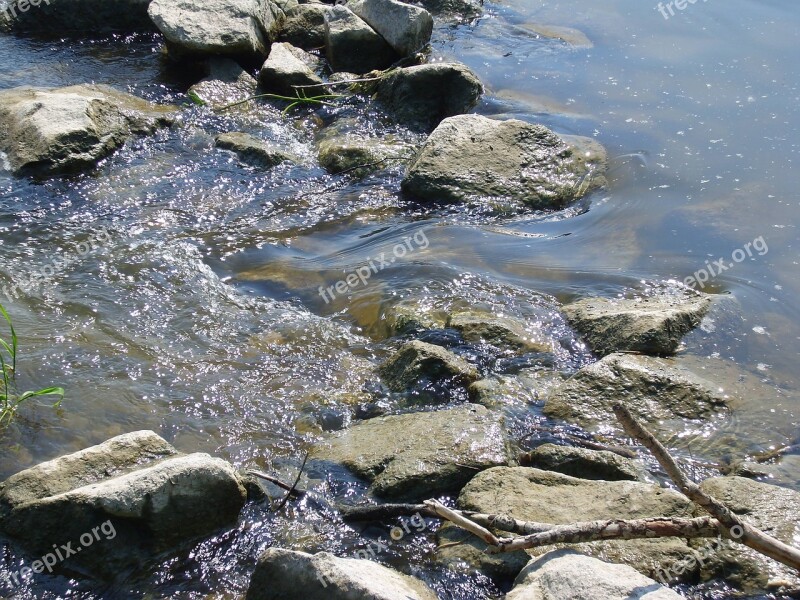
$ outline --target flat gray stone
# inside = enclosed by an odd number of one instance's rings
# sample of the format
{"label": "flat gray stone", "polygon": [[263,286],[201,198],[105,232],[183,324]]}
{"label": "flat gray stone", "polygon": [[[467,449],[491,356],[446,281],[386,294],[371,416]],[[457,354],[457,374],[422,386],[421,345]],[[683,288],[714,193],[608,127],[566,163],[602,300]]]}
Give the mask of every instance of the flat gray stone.
{"label": "flat gray stone", "polygon": [[633,351],[656,356],[667,356],[675,353],[685,335],[698,326],[712,304],[712,296],[687,290],[680,293],[662,294],[650,297],[634,298],[590,298],[564,306],[562,311],[570,325],[578,331],[594,353],[600,356],[605,356],[614,352]]}
{"label": "flat gray stone", "polygon": [[396,53],[401,57],[409,56],[420,50],[430,42],[433,26],[433,19],[430,13],[423,8],[395,0],[356,0],[348,3],[348,7],[386,40]]}
{"label": "flat gray stone", "polygon": [[605,183],[601,173],[605,170],[606,156],[603,147],[591,140],[572,138],[569,143],[541,125],[533,125],[517,120],[498,121],[477,115],[461,115],[445,119],[430,136],[409,169],[402,183],[402,190],[423,200],[461,202],[490,200],[496,203],[516,204],[536,209],[554,209],[561,208],[576,200],[588,191]]}
{"label": "flat gray stone", "polygon": [[329,63],[334,71],[344,71],[361,74],[377,69],[385,69],[399,58],[386,41],[365,22],[346,7],[337,4],[325,16],[326,55]]}
{"label": "flat gray stone", "polygon": [[315,555],[278,548],[269,548],[259,559],[246,596],[246,600],[285,600],[291,598],[311,600],[437,600],[437,595],[421,581],[368,560],[337,557],[324,551]]}
{"label": "flat gray stone", "polygon": [[378,497],[400,500],[419,501],[457,490],[480,470],[507,463],[509,458],[501,416],[490,413],[482,406],[468,404],[435,412],[414,413],[379,417],[355,424],[345,431],[331,436],[312,453],[313,459],[341,464],[371,483],[370,491]]}
{"label": "flat gray stone", "polygon": [[645,473],[644,465],[639,461],[621,456],[612,452],[573,447],[561,446],[553,444],[545,444],[538,447],[527,455],[526,464],[539,469],[556,472],[583,479],[613,481],[627,480],[634,481],[641,480]]}
{"label": "flat gray stone", "polygon": [[261,68],[258,79],[266,91],[294,97],[303,92],[310,97],[325,91],[321,84],[317,87],[296,88],[292,86],[316,86],[323,83],[322,78],[313,70],[319,66],[319,59],[285,42],[272,44],[269,56]]}

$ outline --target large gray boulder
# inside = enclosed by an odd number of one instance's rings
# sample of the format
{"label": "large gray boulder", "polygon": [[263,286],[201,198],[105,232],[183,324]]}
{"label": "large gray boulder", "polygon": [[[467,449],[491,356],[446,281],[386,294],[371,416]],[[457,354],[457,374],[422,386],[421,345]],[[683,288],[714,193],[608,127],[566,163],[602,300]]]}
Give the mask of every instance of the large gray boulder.
{"label": "large gray boulder", "polygon": [[325,42],[327,59],[333,70],[361,74],[377,69],[385,69],[399,58],[389,44],[373,29],[364,21],[345,6],[337,5],[325,14]]}
{"label": "large gray boulder", "polygon": [[[34,0],[30,2],[6,2],[7,10],[0,10],[0,31],[28,32],[95,35],[100,32],[147,32],[156,30],[147,12],[150,0]],[[27,9],[23,11],[19,8],[26,5]]]}
{"label": "large gray boulder", "polygon": [[[460,508],[487,514],[509,515],[518,519],[542,523],[567,524],[583,521],[656,517],[693,517],[694,507],[688,499],[675,491],[654,485],[630,481],[592,481],[527,467],[497,467],[479,472],[461,491],[457,502]],[[685,541],[674,537],[650,540],[613,540],[568,545],[578,552],[612,562],[625,564],[650,577],[655,577],[659,566],[681,560],[693,553]],[[527,551],[535,556],[549,552],[559,546],[546,546]],[[697,569],[683,573],[683,577],[690,578],[697,573]]]}
{"label": "large gray boulder", "polygon": [[170,54],[175,58],[182,58],[209,55],[240,56],[246,58],[262,57],[267,55],[270,42],[277,32],[280,9],[268,0],[152,0],[148,10],[151,19],[164,36]]}
{"label": "large gray boulder", "polygon": [[625,565],[613,564],[569,550],[558,550],[546,554],[534,560],[519,574],[514,583],[514,587],[506,596],[506,600],[624,600],[680,600],[684,597]]}
{"label": "large gray boulder", "polygon": [[350,9],[385,39],[397,54],[402,57],[410,56],[421,49],[429,43],[433,28],[433,19],[430,13],[423,8],[395,0],[355,0],[346,4]]}
{"label": "large gray boulder", "polygon": [[325,47],[325,17],[334,8],[330,5],[319,3],[300,4],[300,5],[286,12],[286,17],[279,34],[279,40],[287,42],[295,46],[306,50]]}
{"label": "large gray boulder", "polygon": [[430,136],[409,169],[401,185],[404,191],[422,199],[434,201],[487,201],[516,204],[536,209],[552,209],[561,208],[580,197],[589,190],[606,183],[602,174],[606,163],[605,150],[593,140],[574,138],[566,141],[545,127],[516,120],[499,121],[476,115],[461,115],[445,119]]}
{"label": "large gray boulder", "polygon": [[98,161],[110,155],[134,134],[149,134],[172,123],[175,113],[174,107],[156,105],[131,95],[103,85],[78,85],[55,89],[23,87],[0,91],[0,150],[6,153],[13,172],[20,175],[45,176],[82,171],[94,167]]}
{"label": "large gray boulder", "polygon": [[370,491],[380,497],[400,500],[419,501],[459,489],[477,472],[494,466],[508,464],[509,456],[501,417],[491,413],[482,406],[467,404],[455,408],[433,412],[413,413],[374,418],[351,426],[348,430],[331,436],[312,453],[313,459],[341,464],[371,483]]}
{"label": "large gray boulder", "polygon": [[[259,75],[259,81],[266,91],[294,97],[300,93],[304,93],[310,96],[316,95],[324,90],[321,77],[314,71],[319,67],[319,59],[288,43],[272,43],[269,56],[261,68]],[[316,86],[314,87],[296,88],[292,86]]]}
{"label": "large gray boulder", "polygon": [[[207,105],[213,108],[219,108],[242,101],[256,94],[258,84],[257,80],[248,73],[235,61],[229,58],[221,57],[209,57],[206,62],[207,76],[188,90],[189,97],[196,103]],[[250,107],[246,103],[238,106],[239,110],[246,110]]]}
{"label": "large gray boulder", "polygon": [[384,382],[390,390],[399,392],[410,388],[423,380],[448,380],[451,384],[466,386],[478,380],[479,376],[477,368],[443,347],[416,340],[404,344],[391,358],[381,365],[379,372]]}
{"label": "large gray boulder", "polygon": [[590,298],[564,306],[562,311],[570,325],[578,331],[594,353],[603,356],[616,352],[630,351],[659,356],[665,356],[674,354],[684,336],[698,326],[712,304],[711,296],[693,291],[686,291],[639,298]]}
{"label": "large gray boulder", "polygon": [[[699,369],[695,372],[696,361],[681,361],[618,353],[607,356],[601,360],[580,370],[545,401],[544,414],[590,429],[622,432],[611,409],[616,402],[624,402],[631,411],[656,431],[667,435],[681,432],[688,427],[696,428],[697,422],[708,419],[726,407],[731,400],[731,390],[706,378]],[[694,425],[688,424],[686,420],[695,421]]]}
{"label": "large gray boulder", "polygon": [[376,97],[381,101],[397,120],[408,126],[430,132],[445,118],[466,113],[475,107],[483,91],[483,85],[476,75],[467,67],[459,63],[436,63],[391,70],[383,76],[377,86]]}
{"label": "large gray boulder", "polygon": [[259,559],[246,596],[246,600],[284,600],[294,598],[306,600],[437,600],[437,595],[421,581],[368,560],[337,557],[324,551],[315,555],[278,548],[269,548]]}
{"label": "large gray boulder", "polygon": [[63,567],[77,569],[96,577],[109,578],[128,568],[140,568],[157,554],[235,523],[247,497],[242,481],[230,464],[204,454],[182,455],[152,431],[141,431],[116,437],[96,446],[40,464],[10,477],[0,485],[0,529],[35,555],[52,553],[54,544],[70,544],[77,551],[63,562]]}

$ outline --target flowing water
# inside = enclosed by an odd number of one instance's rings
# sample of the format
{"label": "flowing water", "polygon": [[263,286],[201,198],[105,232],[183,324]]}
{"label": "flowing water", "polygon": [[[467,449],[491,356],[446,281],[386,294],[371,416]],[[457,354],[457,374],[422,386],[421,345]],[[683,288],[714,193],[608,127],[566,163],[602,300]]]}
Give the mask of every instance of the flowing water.
{"label": "flowing water", "polygon": [[[754,451],[800,441],[797,363],[800,346],[797,245],[800,209],[794,168],[800,160],[800,68],[797,61],[800,16],[792,0],[710,0],[689,5],[666,20],[650,0],[554,1],[506,0],[486,3],[484,17],[461,26],[439,21],[433,37],[433,60],[462,60],[481,77],[488,91],[477,112],[543,123],[561,133],[592,136],[607,146],[611,158],[609,188],[560,213],[499,214],[481,206],[418,205],[399,195],[402,164],[360,181],[328,176],[314,161],[311,132],[316,121],[303,111],[284,119],[277,107],[263,107],[243,121],[186,105],[179,127],[132,142],[89,175],[38,183],[12,177],[0,167],[0,286],[12,285],[44,269],[46,282],[13,300],[2,297],[21,335],[22,358],[17,375],[23,387],[62,384],[68,393],[61,409],[29,405],[2,437],[1,478],[46,459],[134,430],[153,429],[184,452],[207,451],[243,467],[257,467],[293,479],[306,449],[325,431],[340,428],[353,418],[352,405],[381,392],[372,368],[393,349],[382,317],[387,307],[409,297],[434,306],[474,304],[535,320],[562,343],[555,368],[570,373],[590,359],[556,311],[558,303],[579,297],[620,293],[656,280],[683,279],[746,246],[758,249],[705,285],[705,290],[735,297],[735,307],[687,338],[688,353],[730,359],[775,391],[771,400],[746,401],[688,450],[712,461],[742,448]],[[354,530],[338,522],[323,505],[309,500],[279,518],[253,506],[239,527],[154,566],[152,576],[108,586],[44,576],[4,594],[16,598],[233,598],[243,593],[258,552],[273,544],[350,554],[385,530]],[[61,86],[87,82],[110,84],[158,102],[186,103],[185,90],[197,78],[164,62],[157,36],[112,37],[89,40],[39,40],[0,36],[0,89],[22,85]],[[425,577],[444,598],[495,598],[501,591],[479,575],[450,572],[432,562],[432,536],[421,535],[394,544],[380,559]],[[244,166],[212,147],[214,134],[243,127],[285,145],[305,161],[265,172]],[[350,294],[327,303],[318,292],[410,236],[425,240]],[[311,473],[310,485],[328,497],[358,497],[364,486],[341,473]],[[508,408],[515,435],[539,418],[536,405],[521,401]],[[777,470],[775,482],[800,490],[800,459],[789,454]],[[349,110],[367,127],[380,127],[380,117],[357,105],[322,110],[324,121]],[[21,557],[8,545],[2,568],[14,569]]]}

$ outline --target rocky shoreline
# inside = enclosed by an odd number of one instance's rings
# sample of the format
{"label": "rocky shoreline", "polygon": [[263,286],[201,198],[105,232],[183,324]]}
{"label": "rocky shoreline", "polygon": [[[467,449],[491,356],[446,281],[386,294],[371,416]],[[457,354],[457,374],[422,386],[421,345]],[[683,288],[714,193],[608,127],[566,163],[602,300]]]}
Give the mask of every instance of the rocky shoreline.
{"label": "rocky shoreline", "polygon": [[[402,411],[387,415],[379,404],[359,397],[351,426],[322,434],[309,459],[312,470],[343,468],[367,485],[371,502],[418,502],[437,496],[454,497],[460,509],[552,524],[608,519],[700,516],[690,501],[664,485],[650,463],[612,451],[626,442],[611,407],[622,400],[666,442],[699,435],[705,426],[735,410],[749,376],[727,361],[681,355],[681,342],[720,300],[669,282],[656,282],[654,295],[582,299],[559,309],[597,360],[565,378],[551,368],[560,343],[535,323],[475,306],[452,310],[414,305],[413,299],[384,310],[395,353],[375,369],[375,383],[401,400]],[[484,91],[478,76],[460,63],[427,63],[425,51],[436,18],[462,20],[481,9],[467,0],[410,5],[394,0],[352,0],[337,5],[265,0],[120,0],[103,7],[90,0],[50,0],[37,19],[22,11],[0,25],[15,34],[102,28],[161,32],[169,61],[201,65],[208,75],[188,90],[186,99],[211,111],[233,111],[244,123],[264,98],[324,102],[353,97],[373,105],[408,135],[363,137],[345,118],[327,124],[316,133],[316,160],[330,173],[360,178],[395,161],[405,165],[401,191],[422,205],[487,203],[503,210],[556,210],[570,205],[605,185],[606,150],[591,138],[558,135],[545,127],[513,119],[499,120],[471,114]],[[263,482],[208,454],[182,454],[154,432],[140,430],[27,469],[0,483],[0,531],[38,560],[15,575],[17,583],[45,571],[103,580],[146,569],[155,559],[237,525],[245,505],[264,502]],[[680,598],[669,586],[721,580],[742,593],[780,593],[800,587],[799,574],[723,540],[710,556],[695,539],[616,540],[490,555],[485,544],[444,523],[436,530],[438,563],[476,570],[497,582],[513,582],[506,598]],[[90,171],[134,137],[182,126],[187,107],[157,105],[106,86],[79,83],[62,89],[22,88],[0,91],[0,145],[15,175],[40,180]],[[422,579],[369,560],[274,546],[261,554],[246,598],[437,598]],[[785,543],[794,543],[800,511],[800,494],[736,475],[754,475],[752,466],[742,465],[732,476],[709,478],[702,485]],[[502,414],[508,396],[534,397],[549,420],[574,427],[603,450],[545,443],[529,452],[511,437]],[[216,135],[215,148],[263,170],[305,159],[243,130]],[[476,351],[521,366],[503,371]],[[758,393],[758,382],[748,381],[747,394]]]}

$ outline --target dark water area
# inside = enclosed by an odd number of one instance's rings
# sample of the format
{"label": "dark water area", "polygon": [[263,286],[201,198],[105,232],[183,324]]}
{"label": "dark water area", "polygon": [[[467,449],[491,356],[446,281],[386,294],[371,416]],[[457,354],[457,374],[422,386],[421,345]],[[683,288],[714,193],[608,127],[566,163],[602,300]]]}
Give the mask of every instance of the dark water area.
{"label": "dark water area", "polygon": [[[18,375],[22,387],[60,383],[68,392],[61,409],[30,405],[3,435],[0,480],[31,465],[129,431],[152,429],[184,452],[209,452],[244,468],[261,468],[292,481],[306,451],[330,423],[345,425],[353,419],[352,404],[375,392],[374,365],[389,356],[397,340],[386,340],[385,308],[411,297],[436,306],[476,305],[536,322],[562,345],[553,367],[569,374],[592,360],[558,312],[559,303],[582,297],[648,290],[652,281],[683,280],[721,258],[734,265],[705,284],[705,291],[731,296],[735,306],[686,338],[686,353],[729,360],[775,389],[774,403],[746,402],[681,449],[711,462],[743,448],[752,453],[799,441],[800,269],[798,265],[800,98],[800,12],[791,0],[708,0],[664,18],[655,3],[639,0],[486,2],[484,16],[469,24],[436,23],[432,61],[463,61],[481,77],[487,92],[476,112],[544,124],[560,133],[594,137],[610,152],[609,186],[562,212],[506,214],[484,206],[418,205],[400,195],[402,164],[359,181],[327,175],[315,160],[310,111],[282,117],[280,105],[263,107],[246,127],[300,155],[304,162],[264,171],[246,167],[212,146],[215,134],[243,128],[235,115],[220,116],[190,104],[184,92],[199,77],[166,62],[158,35],[46,40],[0,36],[0,88],[105,83],[157,102],[184,105],[179,125],[148,138],[134,139],[91,174],[39,183],[13,177],[0,164],[0,287],[18,282],[64,255],[74,259],[41,286],[12,301],[0,296],[21,335],[22,357]],[[349,554],[386,531],[352,529],[331,516],[324,503],[307,500],[280,517],[249,506],[237,528],[153,566],[152,576],[107,588],[62,577],[39,577],[26,587],[2,590],[10,598],[236,598],[243,594],[258,553],[272,544]],[[381,561],[416,573],[446,599],[497,598],[502,591],[480,575],[451,572],[433,561],[433,535],[420,535],[392,546]],[[326,302],[319,292],[408,238],[425,240],[351,293]],[[357,497],[365,488],[344,473],[310,473],[304,482],[325,498]],[[522,399],[508,407],[511,432],[520,436],[542,415]],[[776,469],[774,482],[800,491],[800,457],[788,454]],[[321,111],[323,120],[345,111],[368,127],[384,127],[372,108],[350,105]],[[101,231],[107,233],[88,254],[74,250]],[[22,558],[6,546],[3,567],[10,570]]]}

